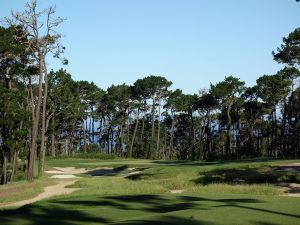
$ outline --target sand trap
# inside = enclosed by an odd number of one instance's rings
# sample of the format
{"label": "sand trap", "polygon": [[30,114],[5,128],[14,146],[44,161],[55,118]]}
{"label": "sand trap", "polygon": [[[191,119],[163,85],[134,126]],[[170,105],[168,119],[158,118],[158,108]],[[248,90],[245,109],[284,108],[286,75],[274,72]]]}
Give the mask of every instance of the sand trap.
{"label": "sand trap", "polygon": [[281,188],[280,189],[284,192],[284,195],[282,196],[296,197],[300,197],[300,184],[294,183],[281,183],[277,185]]}
{"label": "sand trap", "polygon": [[67,188],[65,187],[73,184],[77,181],[76,180],[68,181],[64,180],[60,180],[58,184],[50,186],[44,188],[44,192],[33,198],[26,200],[10,203],[4,203],[0,204],[0,207],[19,207],[33,203],[47,198],[60,195],[69,194],[77,190],[80,190],[77,188]]}
{"label": "sand trap", "polygon": [[125,175],[129,175],[128,176],[140,174],[142,171],[133,171],[135,172],[131,172]]}
{"label": "sand trap", "polygon": [[70,174],[79,174],[86,173],[88,170],[84,168],[67,167],[66,167],[55,167],[53,168],[57,171],[59,171],[59,173]]}
{"label": "sand trap", "polygon": [[179,194],[183,193],[183,190],[170,190],[170,193],[173,194]]}
{"label": "sand trap", "polygon": [[52,170],[50,171],[45,171],[45,173],[50,174],[66,174],[66,172],[56,170]]}
{"label": "sand trap", "polygon": [[49,178],[58,179],[66,179],[79,178],[72,174],[61,174],[59,175],[54,175]]}

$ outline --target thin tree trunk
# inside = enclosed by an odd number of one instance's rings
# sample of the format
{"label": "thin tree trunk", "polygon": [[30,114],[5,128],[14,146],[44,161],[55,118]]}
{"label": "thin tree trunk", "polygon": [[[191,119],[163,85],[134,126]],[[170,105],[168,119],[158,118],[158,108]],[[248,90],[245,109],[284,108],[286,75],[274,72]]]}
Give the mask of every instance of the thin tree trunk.
{"label": "thin tree trunk", "polygon": [[192,149],[192,161],[196,160],[195,159],[195,142],[196,144],[195,139],[195,127],[194,122],[193,113],[191,110],[190,115],[191,119],[191,123],[192,127],[191,126],[192,132],[192,147],[191,145]]}
{"label": "thin tree trunk", "polygon": [[122,123],[120,127],[120,136],[119,134],[120,138],[120,150],[119,155],[122,156],[123,156],[123,152],[124,148],[123,150],[124,146],[124,124]]}
{"label": "thin tree trunk", "polygon": [[95,143],[95,120],[93,116],[92,121],[92,142]]}
{"label": "thin tree trunk", "polygon": [[171,154],[173,154],[174,142],[175,125],[175,114],[173,110],[171,108],[172,120],[171,130],[170,145],[170,150],[169,150]]}
{"label": "thin tree trunk", "polygon": [[27,180],[29,181],[33,181],[35,165],[36,148],[37,144],[38,134],[39,124],[40,116],[40,112],[42,97],[42,93],[43,73],[43,66],[44,64],[42,56],[40,54],[42,53],[39,53],[39,80],[38,93],[38,97],[35,116],[33,123],[33,133],[31,146],[29,159],[29,163],[27,176]]}
{"label": "thin tree trunk", "polygon": [[156,151],[156,157],[159,157],[160,147],[160,140],[161,124],[161,111],[160,98],[158,101],[159,105],[158,116],[159,117],[158,120],[158,132],[157,136]]}
{"label": "thin tree trunk", "polygon": [[41,146],[39,158],[38,176],[40,177],[43,176],[44,172],[45,153],[46,143],[46,134],[47,130],[46,125],[46,109],[47,105],[48,87],[48,80],[47,67],[45,61],[44,62],[44,83],[45,81],[44,87],[45,85],[44,92],[43,100],[42,119],[42,129],[41,142]]}
{"label": "thin tree trunk", "polygon": [[131,143],[130,150],[128,156],[130,159],[132,156],[133,148],[134,144],[137,131],[139,123],[139,120],[140,108],[138,108],[137,116],[136,121],[135,127]]}
{"label": "thin tree trunk", "polygon": [[85,154],[87,150],[86,145],[87,144],[86,137],[86,131],[85,126],[84,119],[82,119],[83,134],[84,146],[84,152]]}
{"label": "thin tree trunk", "polygon": [[152,158],[153,156],[153,147],[155,132],[155,105],[156,103],[155,96],[152,97],[153,102],[152,109],[152,124],[151,135],[151,139],[149,153],[149,157]]}
{"label": "thin tree trunk", "polygon": [[[144,150],[145,150],[144,134],[145,124],[145,118],[146,104],[144,101],[144,110],[142,120],[142,126],[140,139],[141,143],[142,143],[140,147]],[[144,157],[146,157],[146,154],[144,153],[145,154]],[[141,149],[140,150],[141,152]]]}
{"label": "thin tree trunk", "polygon": [[2,154],[3,156],[2,171],[2,175],[1,184],[6,184],[7,182],[7,164],[8,160],[6,152],[5,148],[4,150],[5,147],[3,146]]}
{"label": "thin tree trunk", "polygon": [[51,156],[54,157],[56,156],[55,145],[55,116],[53,111],[52,126],[52,133],[51,148]]}
{"label": "thin tree trunk", "polygon": [[15,174],[16,174],[17,166],[17,159],[18,151],[15,149],[13,153],[12,164],[12,170],[11,175],[10,182],[13,182]]}
{"label": "thin tree trunk", "polygon": [[277,159],[278,153],[278,149],[277,142],[278,144],[277,136],[278,138],[277,129],[277,113],[276,106],[275,104],[274,111],[274,144],[275,156]]}
{"label": "thin tree trunk", "polygon": [[[18,150],[16,149],[15,148],[13,152],[12,165],[12,170],[11,175],[10,182],[13,182],[15,174],[16,174],[17,166],[17,162]],[[21,121],[20,124],[19,130],[21,131],[23,127],[23,121]]]}
{"label": "thin tree trunk", "polygon": [[231,156],[230,157],[231,151],[231,115],[230,115],[232,104],[231,102],[228,106],[227,113],[227,120],[228,118],[227,124],[226,141],[226,156],[230,158]]}

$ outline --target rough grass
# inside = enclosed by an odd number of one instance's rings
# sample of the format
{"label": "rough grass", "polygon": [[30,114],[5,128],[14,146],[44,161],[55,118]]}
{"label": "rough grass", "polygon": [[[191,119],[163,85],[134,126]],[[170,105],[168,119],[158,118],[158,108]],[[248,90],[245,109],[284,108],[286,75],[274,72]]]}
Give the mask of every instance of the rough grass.
{"label": "rough grass", "polygon": [[41,179],[35,180],[32,182],[20,181],[10,184],[4,186],[0,186],[0,207],[2,203],[12,202],[29,199],[36,196],[42,192],[44,187],[54,184],[55,182],[45,177]]}

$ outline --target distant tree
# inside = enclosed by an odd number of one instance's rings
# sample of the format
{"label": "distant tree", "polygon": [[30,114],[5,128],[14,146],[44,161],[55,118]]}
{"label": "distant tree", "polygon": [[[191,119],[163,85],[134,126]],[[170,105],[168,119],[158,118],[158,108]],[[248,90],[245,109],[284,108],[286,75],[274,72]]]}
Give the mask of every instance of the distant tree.
{"label": "distant tree", "polygon": [[[17,160],[17,156],[21,149],[20,144],[23,143],[25,139],[24,134],[24,127],[26,130],[28,124],[27,117],[28,116],[26,107],[27,103],[25,87],[23,82],[26,78],[25,73],[30,77],[35,70],[30,71],[29,61],[30,61],[31,54],[25,51],[25,47],[22,43],[27,37],[24,32],[20,27],[11,26],[7,28],[0,27],[0,100],[0,137],[2,169],[2,178],[1,180],[2,184],[6,184],[8,180],[13,180],[16,170]],[[10,163],[12,170],[11,176],[8,176],[7,172],[8,162],[11,157],[12,161]]]}
{"label": "distant tree", "polygon": [[[148,154],[148,158],[156,158],[159,150],[160,128],[160,115],[161,101],[167,92],[167,89],[173,84],[165,78],[160,76],[149,76],[142,79],[137,80],[135,84],[137,85],[142,92],[145,97],[145,99],[149,99],[149,97],[152,101],[152,108],[151,112],[152,116],[151,142],[150,142]],[[156,140],[156,149],[154,148],[155,142],[155,124],[156,108],[157,104],[159,108],[159,113],[158,128],[158,132]]]}
{"label": "distant tree", "polygon": [[279,63],[283,63],[288,64],[292,66],[296,65],[300,65],[300,28],[297,28],[287,36],[288,37],[283,38],[283,44],[277,50],[277,52],[273,52],[274,60],[275,60]]}
{"label": "distant tree", "polygon": [[245,82],[242,81],[241,82],[239,78],[232,77],[234,76],[228,76],[230,77],[225,77],[224,81],[220,82],[215,85],[211,85],[211,94],[217,99],[218,99],[222,110],[226,110],[226,115],[227,119],[226,124],[227,124],[226,131],[226,157],[230,157],[231,153],[231,139],[232,135],[231,131],[232,127],[232,119],[231,112],[232,108],[237,101],[238,101],[239,97],[243,92],[245,88]]}

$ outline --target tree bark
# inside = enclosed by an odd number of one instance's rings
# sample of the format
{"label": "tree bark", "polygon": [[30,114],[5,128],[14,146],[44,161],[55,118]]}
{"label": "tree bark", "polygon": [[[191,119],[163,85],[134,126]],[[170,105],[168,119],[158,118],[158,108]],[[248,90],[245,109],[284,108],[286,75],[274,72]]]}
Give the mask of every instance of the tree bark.
{"label": "tree bark", "polygon": [[44,61],[41,55],[41,53],[39,53],[39,79],[38,94],[38,98],[36,106],[36,111],[33,123],[33,131],[31,147],[30,151],[29,162],[27,177],[28,182],[29,181],[33,181],[35,165],[36,150],[37,144],[38,134],[40,115],[41,104],[42,98],[42,93],[43,73],[43,69]]}
{"label": "tree bark", "polygon": [[48,80],[47,67],[45,61],[44,62],[44,87],[45,85],[44,92],[43,101],[42,120],[41,146],[39,158],[38,176],[40,177],[43,176],[44,172],[45,153],[46,143],[46,134],[47,130],[46,125],[46,109],[47,105],[48,87]]}
{"label": "tree bark", "polygon": [[82,119],[83,134],[84,146],[84,153],[88,152],[87,151],[86,144],[87,144],[86,137],[86,131],[84,121],[84,119]]}
{"label": "tree bark", "polygon": [[51,148],[51,156],[54,157],[56,156],[55,145],[55,116],[53,111],[52,126],[52,133]]}
{"label": "tree bark", "polygon": [[174,110],[171,109],[172,119],[171,131],[170,144],[170,148],[169,152],[170,150],[170,155],[173,154],[174,142],[175,125],[175,115]]}
{"label": "tree bark", "polygon": [[6,152],[4,149],[4,145],[3,148],[2,153],[3,157],[2,170],[2,175],[1,184],[6,184],[7,182],[7,164],[8,160]]}
{"label": "tree bark", "polygon": [[159,144],[160,146],[160,140],[161,124],[161,111],[160,98],[158,101],[159,105],[158,116],[159,117],[158,120],[158,132],[157,136],[156,151],[156,156],[154,157],[159,157],[160,148]]}
{"label": "tree bark", "polygon": [[139,120],[140,108],[138,108],[136,122],[134,131],[131,143],[130,150],[128,156],[130,159],[132,156],[133,148],[134,144],[137,131],[139,123]]}
{"label": "tree bark", "polygon": [[148,159],[149,157],[152,158],[153,158],[154,152],[153,146],[154,142],[155,130],[155,108],[156,100],[154,95],[152,98],[153,103],[152,108],[152,122],[151,137],[150,147],[149,151],[149,155]]}
{"label": "tree bark", "polygon": [[233,103],[229,103],[227,111],[227,120],[228,118],[227,124],[226,141],[226,157],[230,157],[228,158],[232,157],[230,156],[231,152],[231,120],[232,122],[231,118],[231,114],[230,116],[231,110]]}

